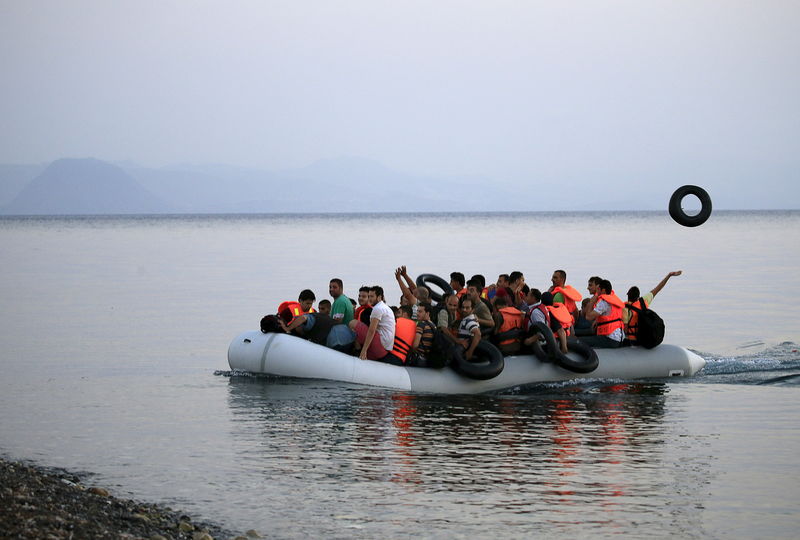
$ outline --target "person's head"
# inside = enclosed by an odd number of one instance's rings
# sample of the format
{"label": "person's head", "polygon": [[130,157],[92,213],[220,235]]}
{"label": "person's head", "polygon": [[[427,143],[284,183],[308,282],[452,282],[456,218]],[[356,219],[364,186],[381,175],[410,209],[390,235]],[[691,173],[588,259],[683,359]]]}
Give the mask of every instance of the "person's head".
{"label": "person's head", "polygon": [[553,294],[548,291],[544,291],[546,292],[541,293],[541,303],[546,306],[552,306],[553,304]]}
{"label": "person's head", "polygon": [[566,272],[563,270],[554,270],[551,280],[554,287],[563,287],[566,282]]}
{"label": "person's head", "polygon": [[428,288],[424,286],[420,286],[416,288],[416,289],[414,294],[418,301],[419,302],[430,302],[430,292]]}
{"label": "person's head", "polygon": [[341,279],[337,278],[332,278],[329,284],[329,293],[333,299],[337,299],[343,292],[343,283]]}
{"label": "person's head", "polygon": [[371,286],[368,291],[368,304],[373,306],[377,303],[375,287]]}
{"label": "person's head", "polygon": [[529,293],[530,289],[528,285],[527,284],[523,284],[520,290],[522,290],[521,291],[523,295],[527,295]]}
{"label": "person's head", "polygon": [[506,307],[508,307],[509,303],[507,294],[502,296],[496,296],[495,299],[494,304],[495,308],[499,310],[500,309]]}
{"label": "person's head", "polygon": [[260,326],[262,333],[273,333],[282,332],[282,330],[278,317],[275,315],[267,315],[260,320]]}
{"label": "person's head", "polygon": [[303,312],[307,312],[311,309],[316,298],[313,292],[309,289],[305,289],[299,294],[298,301],[301,305],[301,309]]}
{"label": "person's head", "polygon": [[326,299],[322,299],[318,304],[318,309],[319,313],[324,314],[330,314],[331,308],[331,302]]}
{"label": "person's head", "polygon": [[529,305],[533,305],[541,302],[542,294],[539,290],[535,288],[531,288],[528,293],[526,297],[526,301]]}
{"label": "person's head", "polygon": [[602,280],[603,279],[597,276],[593,276],[588,279],[587,289],[591,295],[595,295],[597,292],[597,287]]}
{"label": "person's head", "polygon": [[450,294],[444,299],[446,308],[449,312],[454,314],[458,309],[459,304],[459,300],[458,296],[454,294]]}
{"label": "person's head", "polygon": [[598,285],[598,292],[602,294],[610,294],[613,290],[611,282],[608,280],[604,279],[603,278]]}
{"label": "person's head", "polygon": [[627,301],[629,302],[633,302],[637,301],[640,296],[640,289],[636,286],[632,286],[627,292]]}
{"label": "person's head", "polygon": [[482,293],[482,288],[479,281],[472,279],[467,282],[467,294],[471,296],[475,303],[480,297],[481,291]]}
{"label": "person's head", "polygon": [[458,308],[464,318],[469,315],[473,312],[474,307],[474,303],[471,297],[467,293],[461,297],[458,306]]}
{"label": "person's head", "polygon": [[417,321],[429,321],[431,313],[432,307],[429,302],[421,302],[418,304],[417,315]]}
{"label": "person's head", "polygon": [[412,319],[413,315],[413,311],[411,306],[407,305],[401,305],[397,310],[397,316],[403,318]]}
{"label": "person's head", "polygon": [[465,282],[465,277],[463,273],[457,272],[452,272],[450,275],[450,285],[453,290],[458,291],[464,288]]}
{"label": "person's head", "polygon": [[524,276],[522,272],[518,271],[513,271],[509,276],[509,285],[513,288],[519,286],[524,283]]}
{"label": "person's head", "polygon": [[482,290],[486,285],[486,280],[484,276],[480,274],[477,274],[472,276],[471,281],[475,281],[478,285],[482,292]]}
{"label": "person's head", "polygon": [[374,285],[371,289],[375,296],[375,303],[379,302],[384,300],[384,292],[381,286]]}
{"label": "person's head", "polygon": [[362,306],[369,303],[369,294],[370,288],[366,286],[359,287],[358,298],[358,304]]}
{"label": "person's head", "polygon": [[278,315],[283,322],[288,325],[292,322],[295,316],[292,312],[292,308],[287,307],[278,313]]}
{"label": "person's head", "polygon": [[496,285],[497,289],[503,288],[508,286],[510,284],[509,281],[509,275],[507,274],[500,274],[497,279]]}

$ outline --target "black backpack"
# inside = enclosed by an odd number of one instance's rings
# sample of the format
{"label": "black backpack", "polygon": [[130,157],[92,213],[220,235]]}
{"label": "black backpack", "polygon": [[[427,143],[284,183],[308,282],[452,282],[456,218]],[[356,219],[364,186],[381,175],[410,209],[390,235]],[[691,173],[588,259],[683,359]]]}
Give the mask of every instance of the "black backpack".
{"label": "black backpack", "polygon": [[635,335],[636,339],[635,344],[648,349],[652,349],[662,343],[665,331],[665,327],[663,319],[655,312],[647,307],[643,299],[639,298],[638,302],[640,307],[636,307],[632,302],[628,308],[637,313],[638,317],[636,331]]}

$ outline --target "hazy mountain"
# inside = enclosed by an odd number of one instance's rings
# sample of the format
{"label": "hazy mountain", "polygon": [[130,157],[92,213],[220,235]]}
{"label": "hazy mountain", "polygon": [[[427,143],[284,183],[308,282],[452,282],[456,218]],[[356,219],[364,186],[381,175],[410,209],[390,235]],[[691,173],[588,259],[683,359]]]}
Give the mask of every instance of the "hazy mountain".
{"label": "hazy mountain", "polygon": [[0,164],[0,208],[10,203],[24,188],[28,184],[46,168],[45,164],[33,165],[7,164]]}
{"label": "hazy mountain", "polygon": [[114,214],[159,213],[172,211],[171,207],[145,189],[134,179],[117,166],[94,159],[61,159],[53,162],[40,174],[30,181],[14,199],[3,209],[3,213],[20,215],[37,214]]}

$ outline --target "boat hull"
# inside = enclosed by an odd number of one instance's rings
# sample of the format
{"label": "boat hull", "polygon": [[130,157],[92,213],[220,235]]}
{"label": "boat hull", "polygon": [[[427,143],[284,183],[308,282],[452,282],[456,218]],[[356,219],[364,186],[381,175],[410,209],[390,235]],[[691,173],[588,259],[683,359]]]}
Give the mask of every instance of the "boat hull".
{"label": "boat hull", "polygon": [[705,361],[698,355],[681,347],[665,344],[649,350],[638,347],[596,350],[599,360],[599,367],[590,374],[578,374],[542,361],[531,355],[505,357],[505,369],[495,378],[487,380],[469,379],[448,368],[438,369],[396,366],[379,362],[359,359],[287,334],[265,334],[259,331],[248,331],[237,336],[229,345],[228,360],[231,369],[254,373],[288,377],[330,380],[418,392],[454,394],[471,394],[488,392],[532,384],[580,379],[637,379],[691,376],[704,367]]}

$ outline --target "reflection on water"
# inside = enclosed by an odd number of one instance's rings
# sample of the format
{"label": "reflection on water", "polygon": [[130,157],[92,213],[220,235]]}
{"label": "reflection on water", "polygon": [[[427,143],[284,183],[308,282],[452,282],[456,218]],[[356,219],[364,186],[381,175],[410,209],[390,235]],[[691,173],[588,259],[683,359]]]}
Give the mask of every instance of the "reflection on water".
{"label": "reflection on water", "polygon": [[[664,419],[668,387],[662,384],[623,384],[575,388],[538,388],[523,395],[467,396],[412,395],[401,392],[341,387],[339,391],[323,382],[307,383],[232,376],[229,385],[229,398],[244,459],[267,486],[301,505],[302,494],[295,493],[298,479],[314,487],[316,504],[303,510],[310,530],[337,531],[343,514],[352,525],[367,531],[448,536],[456,521],[461,534],[507,534],[505,527],[514,525],[516,534],[532,533],[541,527],[571,534],[633,532],[632,523],[646,527],[654,534],[680,531],[688,535],[699,534],[699,497],[708,478],[710,456],[698,453],[697,441],[682,436],[681,427]],[[253,511],[269,512],[270,526],[297,527],[286,520],[286,504],[258,498],[251,501]]]}

